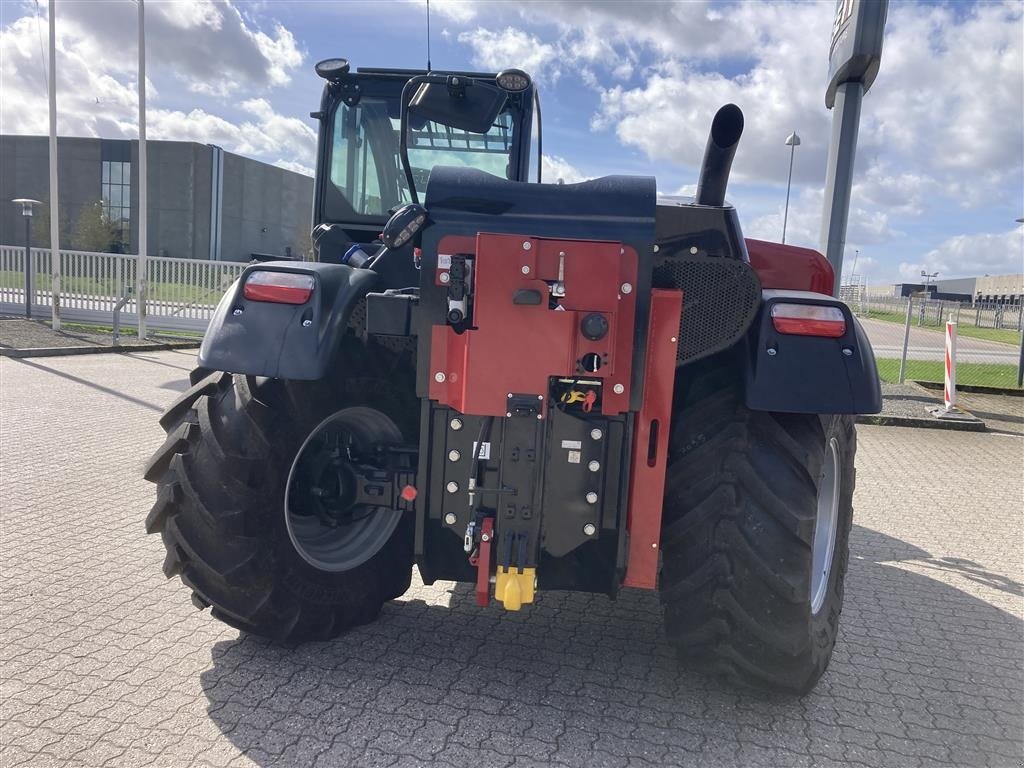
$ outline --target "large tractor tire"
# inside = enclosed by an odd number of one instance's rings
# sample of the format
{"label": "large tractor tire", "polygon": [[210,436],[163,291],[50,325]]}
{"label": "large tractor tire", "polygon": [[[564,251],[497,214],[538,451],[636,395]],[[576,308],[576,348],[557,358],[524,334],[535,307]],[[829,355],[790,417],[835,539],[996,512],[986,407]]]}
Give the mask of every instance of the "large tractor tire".
{"label": "large tractor tire", "polygon": [[145,477],[158,485],[157,500],[145,523],[148,533],[160,533],[167,551],[163,569],[168,579],[177,575],[192,592],[192,603],[233,627],[286,644],[333,638],[348,629],[374,620],[385,602],[401,595],[410,587],[414,526],[411,513],[352,503],[350,464],[354,454],[371,455],[376,444],[415,441],[418,415],[415,399],[401,377],[367,354],[349,368],[362,373],[319,383],[271,380],[214,372],[202,376],[170,406],[160,421],[168,437],[146,466]]}
{"label": "large tractor tire", "polygon": [[742,685],[800,694],[810,691],[827,668],[836,639],[847,567],[854,484],[855,431],[852,417],[756,412],[745,408],[739,376],[723,357],[682,374],[675,398],[662,532],[663,564],[660,589],[668,638],[682,659],[700,670],[720,674]]}

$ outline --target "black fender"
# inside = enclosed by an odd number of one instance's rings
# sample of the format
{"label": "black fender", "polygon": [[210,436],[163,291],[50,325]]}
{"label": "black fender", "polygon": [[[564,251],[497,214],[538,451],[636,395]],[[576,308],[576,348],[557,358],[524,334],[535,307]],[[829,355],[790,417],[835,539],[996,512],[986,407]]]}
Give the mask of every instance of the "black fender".
{"label": "black fender", "polygon": [[[250,265],[224,295],[217,307],[204,337],[198,356],[200,366],[213,370],[242,374],[301,380],[322,379],[346,330],[353,308],[377,282],[378,274],[371,270],[317,262],[287,262],[277,261]],[[309,300],[301,306],[250,300],[244,297],[243,285],[253,271],[276,271],[309,274],[314,277],[314,288]]]}
{"label": "black fender", "polygon": [[[764,290],[760,313],[749,331],[744,375],[747,406],[752,410],[797,413],[838,414],[872,414],[881,411],[881,391],[873,350],[864,330],[845,303],[829,295],[804,291]],[[846,333],[838,339],[777,333],[771,319],[771,305],[779,302],[826,305],[841,308],[846,322]]]}

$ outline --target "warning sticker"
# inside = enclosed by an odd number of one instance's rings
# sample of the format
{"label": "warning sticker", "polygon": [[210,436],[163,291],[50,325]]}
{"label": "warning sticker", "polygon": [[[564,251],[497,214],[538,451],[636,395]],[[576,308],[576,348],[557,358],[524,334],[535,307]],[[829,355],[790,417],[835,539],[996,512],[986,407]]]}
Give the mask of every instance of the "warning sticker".
{"label": "warning sticker", "polygon": [[473,451],[472,456],[477,457],[480,459],[485,460],[490,459],[491,442],[486,442],[481,444],[479,456],[477,453],[478,442],[474,441],[473,446]]}
{"label": "warning sticker", "polygon": [[450,269],[452,262],[452,254],[442,254],[438,253],[438,263],[437,265],[439,269]]}
{"label": "warning sticker", "polygon": [[572,440],[562,440],[561,445],[563,449],[577,450],[581,450],[582,446],[582,441]]}
{"label": "warning sticker", "polygon": [[568,463],[577,464],[581,464],[581,458],[582,452],[578,450],[570,450],[568,453]]}

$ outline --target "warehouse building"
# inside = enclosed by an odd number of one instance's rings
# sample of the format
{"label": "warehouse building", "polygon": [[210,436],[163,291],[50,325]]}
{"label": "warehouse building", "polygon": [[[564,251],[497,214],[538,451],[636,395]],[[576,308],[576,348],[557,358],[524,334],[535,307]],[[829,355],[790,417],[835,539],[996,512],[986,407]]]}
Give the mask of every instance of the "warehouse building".
{"label": "warehouse building", "polygon": [[[308,176],[233,154],[214,146],[190,142],[148,141],[148,254],[170,257],[240,261],[250,260],[252,253],[299,256],[308,246],[314,181]],[[138,253],[138,141],[63,137],[58,139],[61,247],[86,249],[75,238],[95,243],[94,230],[101,210],[103,232],[114,231],[110,250]],[[49,158],[47,137],[0,135],[0,245],[23,245],[24,225],[20,207],[8,202],[17,197],[48,201]],[[35,241],[48,240],[47,227],[36,227]],[[37,211],[37,216],[48,217],[48,211]]]}
{"label": "warehouse building", "polygon": [[1024,304],[1024,274],[945,279],[939,279],[927,285],[919,283],[899,283],[893,285],[892,295],[906,297],[927,291],[931,298],[952,301],[972,303],[991,303],[1013,305]]}

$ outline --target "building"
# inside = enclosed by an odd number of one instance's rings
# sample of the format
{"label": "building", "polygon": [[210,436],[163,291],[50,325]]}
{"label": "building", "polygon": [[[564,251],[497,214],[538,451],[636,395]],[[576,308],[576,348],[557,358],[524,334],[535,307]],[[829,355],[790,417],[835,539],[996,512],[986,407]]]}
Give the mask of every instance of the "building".
{"label": "building", "polygon": [[986,276],[976,278],[974,290],[974,296],[976,301],[1001,303],[1006,304],[1024,304],[1024,274],[1014,274],[1016,275]]}
{"label": "building", "polygon": [[[989,276],[936,280],[927,286],[928,295],[934,299],[972,303],[1024,304],[1024,273],[1013,275]],[[893,296],[904,297],[924,292],[926,288],[924,284],[897,283],[893,285]]]}
{"label": "building", "polygon": [[[252,254],[298,255],[308,246],[314,181],[307,176],[227,152],[218,147],[190,142],[148,141],[148,254],[195,259],[248,260]],[[76,248],[74,241],[81,217],[100,201],[118,234],[115,250],[138,253],[138,141],[59,137],[58,148],[62,247]],[[21,197],[48,200],[49,158],[47,137],[0,135],[0,244],[17,245],[24,243],[24,226],[19,207],[6,201]]]}
{"label": "building", "polygon": [[955,290],[947,290],[939,283],[922,284],[914,283],[899,283],[893,285],[892,295],[898,297],[906,297],[927,292],[930,298],[948,301],[955,301],[968,303],[972,301],[972,295],[971,291]]}

